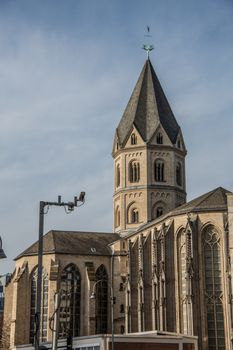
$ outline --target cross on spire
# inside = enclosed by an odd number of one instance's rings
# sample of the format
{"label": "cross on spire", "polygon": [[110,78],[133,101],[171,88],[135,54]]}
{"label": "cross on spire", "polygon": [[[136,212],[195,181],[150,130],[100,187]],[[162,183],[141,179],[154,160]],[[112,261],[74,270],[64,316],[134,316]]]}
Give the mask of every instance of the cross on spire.
{"label": "cross on spire", "polygon": [[[154,48],[153,45],[149,44],[144,44],[142,48],[144,50],[147,52],[147,58],[149,61],[149,56],[150,50],[151,52]],[[144,37],[151,38],[152,36],[150,34],[150,28],[147,24],[147,34],[144,35]]]}

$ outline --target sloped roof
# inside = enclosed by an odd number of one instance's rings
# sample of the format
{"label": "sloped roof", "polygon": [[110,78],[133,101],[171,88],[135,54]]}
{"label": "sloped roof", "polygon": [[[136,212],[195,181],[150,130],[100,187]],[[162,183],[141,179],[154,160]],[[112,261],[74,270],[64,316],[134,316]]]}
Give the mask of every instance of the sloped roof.
{"label": "sloped roof", "polygon": [[120,144],[124,143],[133,125],[136,127],[144,141],[147,142],[151,139],[159,124],[161,123],[168,136],[173,144],[175,143],[180,128],[171,109],[160,83],[149,59],[145,63],[143,68],[121,120],[117,128],[117,136],[118,134]]}
{"label": "sloped roof", "polygon": [[194,199],[183,205],[178,207],[171,212],[172,215],[180,214],[189,212],[202,211],[224,210],[226,210],[227,204],[227,193],[231,192],[221,187],[219,187],[215,189]]}
{"label": "sloped roof", "polygon": [[[52,230],[45,234],[43,240],[43,250],[44,254],[49,254],[54,253],[58,254],[85,255],[111,255],[111,251],[108,245],[113,242],[119,239],[119,235],[115,233],[84,232],[74,231],[57,231]],[[33,244],[27,249],[18,256],[15,260],[19,259],[20,257],[25,256],[37,255],[38,247],[38,241]]]}
{"label": "sloped roof", "polygon": [[137,233],[144,229],[148,228],[152,225],[156,223],[160,223],[169,218],[174,216],[179,215],[187,214],[193,212],[193,213],[204,212],[223,211],[227,211],[227,193],[231,193],[231,192],[221,187],[219,187],[198,197],[190,201],[159,217],[147,223],[140,226],[137,231],[129,234],[128,237]]}

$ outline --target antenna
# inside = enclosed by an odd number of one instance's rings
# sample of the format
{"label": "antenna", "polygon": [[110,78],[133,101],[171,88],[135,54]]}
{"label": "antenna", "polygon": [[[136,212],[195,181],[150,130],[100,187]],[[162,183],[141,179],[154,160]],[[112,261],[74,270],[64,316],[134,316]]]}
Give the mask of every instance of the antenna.
{"label": "antenna", "polygon": [[[151,52],[154,48],[153,45],[149,44],[144,44],[142,48],[144,50],[147,52],[147,58],[149,61],[149,56],[150,50]],[[147,31],[145,35],[143,36],[147,38],[151,38],[152,36],[150,34],[150,27],[151,26],[147,25]]]}

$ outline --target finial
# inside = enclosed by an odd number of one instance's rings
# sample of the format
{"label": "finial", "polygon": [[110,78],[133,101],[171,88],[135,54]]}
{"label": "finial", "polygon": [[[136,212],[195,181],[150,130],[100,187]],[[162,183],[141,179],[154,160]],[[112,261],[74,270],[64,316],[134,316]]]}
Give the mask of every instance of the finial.
{"label": "finial", "polygon": [[[147,58],[149,61],[149,56],[150,50],[151,52],[154,48],[153,45],[149,44],[144,44],[142,48],[144,50],[147,52]],[[147,34],[144,35],[144,37],[151,38],[152,36],[150,34],[150,28],[147,24]]]}

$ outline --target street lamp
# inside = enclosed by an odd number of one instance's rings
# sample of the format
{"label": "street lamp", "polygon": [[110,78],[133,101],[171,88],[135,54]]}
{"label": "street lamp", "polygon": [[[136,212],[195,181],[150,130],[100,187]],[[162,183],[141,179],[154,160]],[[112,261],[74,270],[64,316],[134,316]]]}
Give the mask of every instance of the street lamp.
{"label": "street lamp", "polygon": [[[62,202],[60,194],[57,202],[50,202],[40,201],[39,212],[39,228],[38,251],[38,266],[37,289],[37,299],[35,315],[35,349],[40,350],[40,329],[41,307],[42,285],[42,270],[43,266],[42,262],[43,254],[43,241],[44,219],[44,214],[47,214],[48,210],[50,206],[57,206],[64,207],[66,213],[71,213],[75,207],[78,207],[84,204],[85,200],[85,192],[80,192],[79,198],[75,195],[73,202]],[[45,211],[46,208],[46,213]]]}
{"label": "street lamp", "polygon": [[0,259],[6,258],[6,256],[4,250],[2,248],[2,240],[0,236]]}
{"label": "street lamp", "polygon": [[[108,286],[110,289],[110,294],[111,312],[111,333],[112,345],[111,350],[114,350],[114,306],[115,298],[113,294],[113,289],[112,285]],[[96,285],[104,281],[100,279],[94,283],[92,291],[90,295],[90,299],[96,299]]]}

